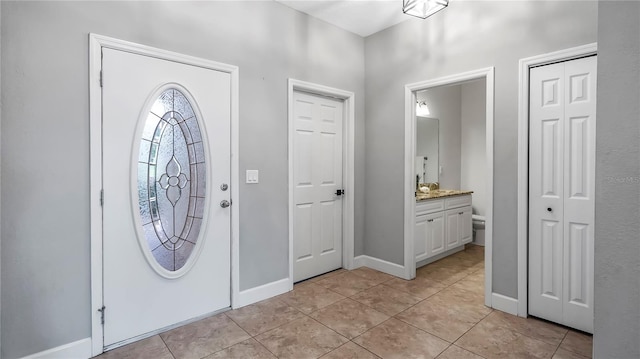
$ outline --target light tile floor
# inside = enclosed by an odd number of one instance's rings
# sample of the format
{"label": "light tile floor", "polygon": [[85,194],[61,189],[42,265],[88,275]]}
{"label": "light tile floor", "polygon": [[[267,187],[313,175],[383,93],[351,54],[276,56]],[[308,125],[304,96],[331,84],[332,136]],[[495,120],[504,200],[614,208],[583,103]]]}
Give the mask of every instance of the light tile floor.
{"label": "light tile floor", "polygon": [[465,250],[418,269],[416,280],[407,281],[367,268],[348,271],[342,269],[296,284],[293,291],[261,302],[204,319],[103,354],[99,359],[128,358],[178,359],[251,358],[321,358],[325,359],[366,358],[427,358],[450,359],[481,358],[533,358],[578,359],[591,358],[592,344],[591,336],[540,320],[520,318],[484,307],[484,270],[483,247],[468,244]]}

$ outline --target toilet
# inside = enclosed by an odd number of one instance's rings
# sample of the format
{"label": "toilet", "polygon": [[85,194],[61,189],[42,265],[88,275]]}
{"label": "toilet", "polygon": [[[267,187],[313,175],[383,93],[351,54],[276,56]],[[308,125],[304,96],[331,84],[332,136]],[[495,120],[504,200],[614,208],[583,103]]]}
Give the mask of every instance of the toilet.
{"label": "toilet", "polygon": [[477,245],[484,246],[485,244],[485,217],[477,214],[472,214],[473,238],[472,243]]}

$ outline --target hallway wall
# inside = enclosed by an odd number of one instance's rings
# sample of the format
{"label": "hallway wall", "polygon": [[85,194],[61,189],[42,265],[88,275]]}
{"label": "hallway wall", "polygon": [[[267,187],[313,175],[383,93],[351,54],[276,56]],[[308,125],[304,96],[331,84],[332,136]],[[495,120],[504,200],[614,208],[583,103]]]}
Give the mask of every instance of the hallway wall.
{"label": "hallway wall", "polygon": [[517,255],[516,234],[518,70],[519,59],[594,42],[597,40],[597,17],[598,3],[593,1],[452,1],[446,9],[424,20],[412,19],[365,38],[366,80],[366,119],[365,209],[365,255],[403,265],[403,247],[404,99],[404,85],[493,66],[495,70],[493,261],[493,292],[517,299]]}
{"label": "hallway wall", "polygon": [[640,21],[640,3],[625,1],[600,1],[599,5],[598,56],[598,80],[596,166],[595,275],[594,292],[594,358],[640,358],[640,272]]}
{"label": "hallway wall", "polygon": [[486,179],[487,173],[486,148],[486,81],[483,79],[466,83],[462,85],[461,96],[461,176],[461,188],[465,190],[472,190],[473,213],[478,215],[485,216],[487,211],[486,205],[487,189]]}
{"label": "hallway wall", "polygon": [[[356,93],[356,255],[363,254],[364,90],[364,39],[274,2],[174,1],[1,1],[2,87],[1,167],[2,173],[1,234],[2,358],[12,359],[90,337],[90,316],[96,308],[90,308],[88,46],[88,33],[95,33],[239,66],[240,72],[240,198],[233,201],[240,205],[240,289],[245,290],[288,277],[287,78],[293,78],[351,91]],[[244,185],[245,169],[260,169],[259,185]]]}

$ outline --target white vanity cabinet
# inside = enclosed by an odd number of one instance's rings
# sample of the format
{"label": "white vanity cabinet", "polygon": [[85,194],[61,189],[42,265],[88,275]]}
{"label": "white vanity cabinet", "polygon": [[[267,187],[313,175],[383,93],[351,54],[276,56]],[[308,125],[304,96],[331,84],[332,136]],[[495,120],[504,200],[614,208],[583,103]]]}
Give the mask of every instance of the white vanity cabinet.
{"label": "white vanity cabinet", "polygon": [[416,216],[416,229],[414,233],[415,237],[414,248],[416,257],[416,261],[421,261],[439,253],[444,252],[445,248],[445,238],[444,234],[445,230],[445,220],[443,212],[438,212],[434,213]]}
{"label": "white vanity cabinet", "polygon": [[471,206],[447,210],[445,215],[447,224],[446,239],[446,249],[448,250],[464,244],[472,242],[472,227]]}
{"label": "white vanity cabinet", "polygon": [[414,236],[414,248],[416,263],[471,242],[472,238],[472,221],[471,194],[417,201],[416,206],[416,218]]}

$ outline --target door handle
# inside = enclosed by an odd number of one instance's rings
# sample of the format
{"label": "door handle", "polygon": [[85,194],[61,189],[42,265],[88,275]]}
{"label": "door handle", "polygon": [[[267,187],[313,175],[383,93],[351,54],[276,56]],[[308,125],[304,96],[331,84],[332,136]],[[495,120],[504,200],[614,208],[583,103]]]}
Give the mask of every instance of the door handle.
{"label": "door handle", "polygon": [[226,200],[222,200],[220,203],[220,207],[225,208],[229,207],[230,206],[230,202]]}
{"label": "door handle", "polygon": [[338,196],[344,195],[345,194],[345,190],[343,189],[338,189],[335,194]]}
{"label": "door handle", "polygon": [[553,213],[553,210],[550,206],[549,208],[548,206],[547,211],[551,213],[552,211]]}

